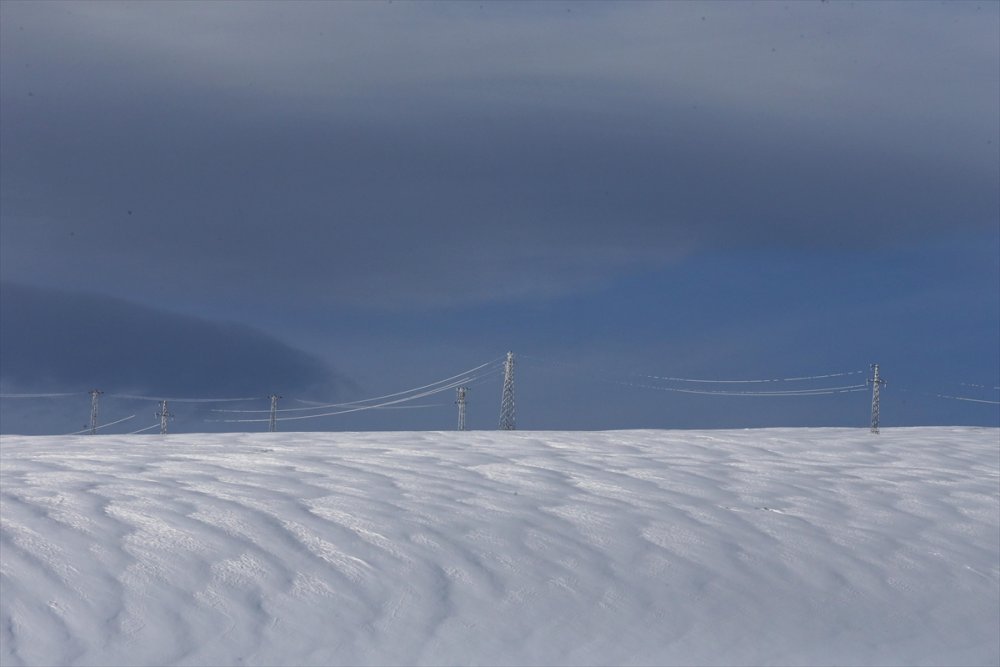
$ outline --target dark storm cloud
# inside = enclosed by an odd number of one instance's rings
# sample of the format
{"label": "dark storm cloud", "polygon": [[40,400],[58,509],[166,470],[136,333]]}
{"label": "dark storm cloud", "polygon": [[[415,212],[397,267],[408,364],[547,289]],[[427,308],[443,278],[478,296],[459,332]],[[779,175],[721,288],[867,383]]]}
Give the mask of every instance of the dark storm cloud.
{"label": "dark storm cloud", "polygon": [[659,265],[693,251],[734,246],[860,248],[995,227],[998,211],[996,3],[931,5],[807,3],[773,4],[459,4],[7,3],[3,4],[2,269],[4,278],[58,286],[73,284],[126,296],[207,291],[201,298],[252,305],[255,298],[299,303],[440,304],[565,293],[639,267]]}
{"label": "dark storm cloud", "polygon": [[0,290],[2,313],[0,320],[0,379],[6,391],[85,391],[95,386],[107,391],[128,392],[171,397],[243,397],[264,396],[272,392],[298,392],[326,398],[334,394],[344,381],[313,357],[249,327],[187,317],[105,297],[1,283]]}

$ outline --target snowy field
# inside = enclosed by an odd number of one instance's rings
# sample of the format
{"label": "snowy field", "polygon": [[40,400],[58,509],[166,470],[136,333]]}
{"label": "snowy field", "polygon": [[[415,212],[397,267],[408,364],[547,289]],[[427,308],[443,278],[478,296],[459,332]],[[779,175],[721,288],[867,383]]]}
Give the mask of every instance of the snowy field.
{"label": "snowy field", "polygon": [[997,665],[1000,659],[1000,430],[968,428],[911,428],[871,435],[861,429],[779,429],[728,431],[203,434],[158,436],[3,437],[0,441],[0,665],[635,664],[884,664]]}

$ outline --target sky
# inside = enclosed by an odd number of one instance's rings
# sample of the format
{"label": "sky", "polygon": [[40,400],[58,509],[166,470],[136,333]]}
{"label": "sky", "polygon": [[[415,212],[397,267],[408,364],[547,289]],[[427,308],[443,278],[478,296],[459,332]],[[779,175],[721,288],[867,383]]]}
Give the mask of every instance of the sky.
{"label": "sky", "polygon": [[[797,396],[691,394],[666,390],[668,383],[648,377],[759,379],[854,373],[780,388],[848,386],[864,379],[875,361],[888,382],[882,395],[882,425],[967,424],[1000,426],[1000,2],[461,3],[82,2],[0,3],[0,390],[4,395],[69,392],[73,396],[0,400],[0,431],[43,434],[79,430],[89,417],[89,389],[107,391],[101,414],[107,419],[138,414],[123,427],[150,424],[155,404],[112,397],[253,397],[246,409],[265,408],[267,394],[282,395],[283,406],[344,402],[423,386],[515,351],[519,429],[724,428],[761,426],[867,426],[871,396],[866,392]],[[281,424],[281,430],[449,429],[456,425],[452,393],[442,392],[415,410],[375,410]],[[498,373],[474,386],[469,395],[469,427],[495,429],[501,399]],[[175,430],[261,429],[261,424],[209,421],[216,415],[206,403],[175,404]],[[768,385],[673,383],[672,389],[768,388]]]}

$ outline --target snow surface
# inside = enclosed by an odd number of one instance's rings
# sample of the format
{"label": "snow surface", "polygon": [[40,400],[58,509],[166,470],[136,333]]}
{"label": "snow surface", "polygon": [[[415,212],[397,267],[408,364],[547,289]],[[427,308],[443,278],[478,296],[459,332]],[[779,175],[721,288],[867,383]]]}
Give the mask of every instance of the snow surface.
{"label": "snow surface", "polygon": [[999,664],[1000,654],[1000,430],[970,428],[887,429],[878,437],[859,429],[776,429],[732,431],[200,434],[157,436],[3,437],[0,540],[0,661],[3,665],[316,664]]}

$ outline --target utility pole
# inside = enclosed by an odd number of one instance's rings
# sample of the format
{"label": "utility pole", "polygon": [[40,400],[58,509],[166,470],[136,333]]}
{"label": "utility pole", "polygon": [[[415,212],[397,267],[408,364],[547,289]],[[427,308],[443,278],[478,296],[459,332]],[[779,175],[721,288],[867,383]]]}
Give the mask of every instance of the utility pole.
{"label": "utility pole", "polygon": [[507,354],[504,366],[504,377],[499,425],[499,430],[515,430],[515,412],[514,389],[514,353],[509,351]]}
{"label": "utility pole", "polygon": [[876,362],[871,365],[873,372],[873,377],[868,379],[868,383],[872,386],[873,391],[872,395],[871,422],[870,432],[876,434],[880,434],[880,426],[879,422],[880,416],[880,388],[886,385],[885,380],[881,379],[879,373],[879,366]]}
{"label": "utility pole", "polygon": [[468,388],[463,386],[456,389],[457,397],[456,404],[458,407],[458,421],[457,430],[462,431],[467,430],[466,425],[466,396]]}
{"label": "utility pole", "polygon": [[166,434],[168,430],[168,420],[174,416],[168,411],[168,404],[167,400],[162,400],[161,403],[159,412],[155,413],[155,416],[159,418],[160,422],[160,434]]}
{"label": "utility pole", "polygon": [[105,392],[93,388],[90,392],[91,400],[91,404],[90,427],[89,434],[92,435],[96,434],[97,428],[99,409],[99,396]]}
{"label": "utility pole", "polygon": [[278,401],[282,397],[273,393],[269,398],[271,402],[270,405],[269,432],[276,432],[276,424],[277,418],[276,414]]}

